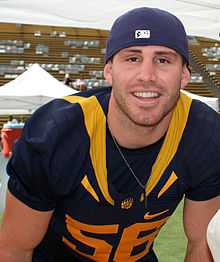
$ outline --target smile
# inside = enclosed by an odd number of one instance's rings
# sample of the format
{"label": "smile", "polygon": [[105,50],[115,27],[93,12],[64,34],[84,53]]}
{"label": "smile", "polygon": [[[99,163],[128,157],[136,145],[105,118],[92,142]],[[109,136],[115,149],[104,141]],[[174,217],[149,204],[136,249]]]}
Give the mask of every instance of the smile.
{"label": "smile", "polygon": [[148,92],[144,91],[146,92],[136,92],[133,94],[137,97],[148,98],[155,98],[159,97],[159,94],[156,92]]}

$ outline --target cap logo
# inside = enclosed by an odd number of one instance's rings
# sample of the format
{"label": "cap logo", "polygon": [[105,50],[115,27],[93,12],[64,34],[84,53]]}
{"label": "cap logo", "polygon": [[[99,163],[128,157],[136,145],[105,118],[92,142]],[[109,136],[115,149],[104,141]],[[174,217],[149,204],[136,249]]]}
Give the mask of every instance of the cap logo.
{"label": "cap logo", "polygon": [[150,30],[136,30],[135,33],[135,39],[145,39],[150,38]]}

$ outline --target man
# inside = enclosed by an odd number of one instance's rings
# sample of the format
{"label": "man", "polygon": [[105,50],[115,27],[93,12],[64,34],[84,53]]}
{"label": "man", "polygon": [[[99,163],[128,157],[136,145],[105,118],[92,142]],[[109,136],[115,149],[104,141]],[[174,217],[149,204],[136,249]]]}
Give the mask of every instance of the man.
{"label": "man", "polygon": [[153,241],[185,194],[184,215],[184,225],[188,243],[185,262],[213,262],[206,240],[207,224],[220,205],[220,116],[206,105],[181,94],[180,89],[186,86],[190,78],[188,67],[189,59],[186,34],[182,23],[173,15],[162,10],[143,7],[132,10],[124,14],[115,21],[107,41],[104,74],[111,87],[86,92],[56,100],[39,109],[26,124],[22,137],[16,145],[13,155],[6,169],[10,177],[8,187],[7,202],[0,235],[0,258],[1,262],[86,261],[123,261],[142,261],[153,262],[158,261],[153,251]]}

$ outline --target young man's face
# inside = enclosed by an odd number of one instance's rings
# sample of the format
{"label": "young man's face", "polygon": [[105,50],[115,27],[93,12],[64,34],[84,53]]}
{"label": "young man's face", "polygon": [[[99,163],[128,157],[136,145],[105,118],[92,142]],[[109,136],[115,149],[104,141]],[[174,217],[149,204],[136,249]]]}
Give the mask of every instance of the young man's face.
{"label": "young man's face", "polygon": [[176,104],[180,93],[180,88],[185,87],[189,80],[190,74],[187,68],[183,63],[180,55],[172,49],[161,46],[135,46],[123,49],[116,54],[111,61],[106,64],[104,70],[104,74],[106,79],[112,87],[112,104],[116,113],[121,115],[136,124],[143,126],[155,126],[169,114]]}

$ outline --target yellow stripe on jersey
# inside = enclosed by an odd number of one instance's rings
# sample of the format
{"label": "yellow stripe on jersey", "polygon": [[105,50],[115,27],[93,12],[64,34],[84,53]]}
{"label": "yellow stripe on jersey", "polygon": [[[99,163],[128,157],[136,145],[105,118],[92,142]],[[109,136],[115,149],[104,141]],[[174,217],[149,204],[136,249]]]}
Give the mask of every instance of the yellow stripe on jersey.
{"label": "yellow stripe on jersey", "polygon": [[88,98],[84,97],[74,96],[67,96],[63,98],[71,103],[79,103],[83,111],[84,116],[85,120],[85,124],[88,134],[90,138],[90,156],[100,190],[105,198],[110,204],[114,205],[114,201],[111,197],[108,190],[107,178],[106,155],[106,118],[101,106],[95,96],[92,96]]}
{"label": "yellow stripe on jersey", "polygon": [[160,198],[170,187],[178,178],[175,173],[174,170],[165,184],[160,191],[158,195],[158,198]]}
{"label": "yellow stripe on jersey", "polygon": [[97,202],[100,202],[99,198],[95,191],[91,185],[89,181],[87,176],[84,176],[83,180],[81,182],[85,189],[95,198]]}
{"label": "yellow stripe on jersey", "polygon": [[168,130],[163,144],[161,149],[155,162],[152,169],[152,173],[148,181],[146,188],[146,195],[149,195],[155,187],[159,181],[165,170],[173,158],[176,152],[182,136],[184,129],[186,125],[192,100],[192,99],[185,94],[181,93],[177,105],[174,110]]}

